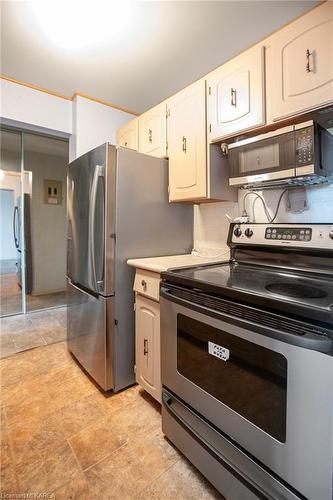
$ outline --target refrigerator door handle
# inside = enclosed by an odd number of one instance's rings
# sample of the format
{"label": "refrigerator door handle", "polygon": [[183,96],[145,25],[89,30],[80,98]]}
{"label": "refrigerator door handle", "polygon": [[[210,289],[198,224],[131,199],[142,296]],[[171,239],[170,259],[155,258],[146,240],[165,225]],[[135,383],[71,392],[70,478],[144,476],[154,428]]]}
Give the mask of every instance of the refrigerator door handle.
{"label": "refrigerator door handle", "polygon": [[18,206],[16,206],[14,207],[13,218],[13,231],[14,241],[16,249],[19,249],[19,241],[17,237],[16,231],[18,222]]}
{"label": "refrigerator door handle", "polygon": [[88,264],[89,268],[90,284],[94,291],[98,292],[102,282],[97,282],[96,270],[95,251],[95,217],[97,194],[98,182],[100,177],[104,178],[105,172],[105,167],[101,165],[96,165],[92,182],[90,198],[88,230],[89,236],[89,241],[88,245],[89,253],[89,260]]}
{"label": "refrigerator door handle", "polygon": [[91,293],[88,292],[82,288],[74,284],[68,276],[66,276],[67,280],[68,280],[68,284],[77,290],[81,293],[87,295],[89,297],[95,297],[95,295]]}

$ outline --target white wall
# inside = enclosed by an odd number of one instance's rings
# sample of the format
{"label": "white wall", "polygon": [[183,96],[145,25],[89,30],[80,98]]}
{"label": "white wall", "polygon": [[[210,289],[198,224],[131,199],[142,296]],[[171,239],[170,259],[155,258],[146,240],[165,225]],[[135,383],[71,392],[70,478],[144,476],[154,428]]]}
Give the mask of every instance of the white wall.
{"label": "white wall", "polygon": [[17,256],[17,251],[14,242],[12,225],[13,223],[13,216],[15,200],[14,195],[14,190],[0,188],[0,198],[1,202],[0,207],[0,226],[1,230],[0,237],[0,261],[5,260],[15,260]]}
{"label": "white wall", "polygon": [[0,79],[1,104],[0,113],[2,123],[33,131],[48,133],[52,135],[70,138],[70,148],[69,157],[70,161],[90,150],[108,141],[112,143],[116,143],[116,130],[135,116],[122,111],[77,95],[72,101],[45,93],[4,79]]}
{"label": "white wall", "polygon": [[72,113],[73,133],[70,139],[70,161],[80,156],[90,150],[106,142],[110,142],[114,144],[116,141],[116,130],[123,125],[132,119],[135,116],[80,96],[76,96],[73,102]]}
{"label": "white wall", "polygon": [[[239,190],[239,203],[227,203],[227,202],[203,204],[194,207],[194,246],[200,253],[205,254],[211,253],[213,255],[220,251],[224,251],[229,227],[229,223],[225,214],[228,213],[232,218],[242,214],[243,206],[243,197],[249,191],[243,190]],[[306,188],[308,205],[308,209],[302,213],[298,214],[290,213],[286,211],[286,197],[282,199],[279,212],[275,222],[280,223],[295,223],[299,222],[316,223],[333,223],[333,184],[327,185],[310,186]],[[281,189],[275,189],[258,192],[263,196],[271,216],[275,212],[279,196],[282,191]],[[268,222],[260,200],[255,203],[255,222]],[[245,206],[249,216],[253,219],[253,211],[252,211],[254,196],[252,195],[246,197],[246,204]]]}
{"label": "white wall", "polygon": [[[66,286],[66,189],[67,161],[59,157],[37,153],[27,152],[25,156],[25,169],[32,171],[32,211],[31,215],[32,227],[33,281],[33,295],[56,291],[65,290]],[[61,206],[44,204],[44,179],[61,180],[62,184],[63,201]]]}
{"label": "white wall", "polygon": [[[4,171],[4,178],[0,182],[0,188],[5,189],[14,190],[14,202],[16,205],[17,199],[21,193],[21,177],[20,172],[12,171],[8,174],[5,169],[4,159],[2,156],[1,167]],[[29,172],[25,172],[24,187],[24,193],[30,193],[31,189],[29,176]]]}
{"label": "white wall", "polygon": [[64,136],[69,136],[72,132],[72,101],[54,96],[16,83],[1,79],[0,81],[1,101],[1,106],[0,111],[2,122],[6,124],[11,124],[32,130],[38,130]]}

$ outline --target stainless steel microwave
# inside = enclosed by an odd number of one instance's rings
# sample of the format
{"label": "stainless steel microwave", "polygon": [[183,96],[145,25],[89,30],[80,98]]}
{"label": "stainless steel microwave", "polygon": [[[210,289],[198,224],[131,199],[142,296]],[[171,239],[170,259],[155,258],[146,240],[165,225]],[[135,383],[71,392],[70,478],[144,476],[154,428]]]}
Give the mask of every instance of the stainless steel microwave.
{"label": "stainless steel microwave", "polygon": [[297,185],[318,183],[333,179],[333,129],[326,129],[313,120],[295,125],[287,126],[268,133],[238,141],[227,146],[222,144],[222,151],[228,156],[229,170],[229,185],[258,189],[283,185]]}

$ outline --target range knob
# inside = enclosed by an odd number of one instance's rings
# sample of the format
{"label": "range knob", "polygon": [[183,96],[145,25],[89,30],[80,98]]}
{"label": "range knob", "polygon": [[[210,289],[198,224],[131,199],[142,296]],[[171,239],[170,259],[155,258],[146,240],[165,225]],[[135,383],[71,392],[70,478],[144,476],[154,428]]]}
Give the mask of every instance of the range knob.
{"label": "range knob", "polygon": [[249,238],[252,237],[253,233],[253,232],[254,231],[249,228],[248,227],[245,231],[245,235]]}
{"label": "range knob", "polygon": [[237,226],[234,230],[234,234],[236,237],[240,237],[242,233],[241,229],[238,227]]}
{"label": "range knob", "polygon": [[333,240],[333,231],[330,231],[329,234],[329,238]]}

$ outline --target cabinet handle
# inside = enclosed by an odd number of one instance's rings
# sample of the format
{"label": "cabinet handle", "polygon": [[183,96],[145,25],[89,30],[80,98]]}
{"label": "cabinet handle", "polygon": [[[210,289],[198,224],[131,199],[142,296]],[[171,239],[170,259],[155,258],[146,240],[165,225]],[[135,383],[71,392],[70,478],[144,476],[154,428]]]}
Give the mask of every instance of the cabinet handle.
{"label": "cabinet handle", "polygon": [[186,138],[187,137],[183,136],[182,141],[182,150],[185,154],[187,150]]}
{"label": "cabinet handle", "polygon": [[128,144],[126,141],[124,145],[126,148]]}
{"label": "cabinet handle", "polygon": [[147,355],[148,353],[148,340],[146,339],[144,339],[144,355]]}
{"label": "cabinet handle", "polygon": [[148,131],[148,139],[151,144],[152,142],[152,131],[150,128]]}
{"label": "cabinet handle", "polygon": [[237,100],[237,90],[233,88],[230,89],[231,97],[231,106],[232,106],[236,107],[237,105],[236,98]]}
{"label": "cabinet handle", "polygon": [[147,287],[147,282],[144,280],[141,281],[142,288],[143,286],[144,291],[146,291]]}
{"label": "cabinet handle", "polygon": [[306,51],[306,62],[307,60],[306,67],[306,72],[308,73],[313,71],[313,69],[311,69],[310,64],[310,56],[313,55],[313,52],[309,52],[311,51],[308,49]]}

